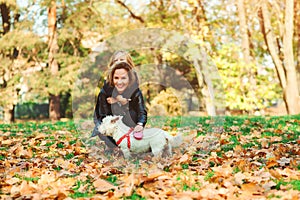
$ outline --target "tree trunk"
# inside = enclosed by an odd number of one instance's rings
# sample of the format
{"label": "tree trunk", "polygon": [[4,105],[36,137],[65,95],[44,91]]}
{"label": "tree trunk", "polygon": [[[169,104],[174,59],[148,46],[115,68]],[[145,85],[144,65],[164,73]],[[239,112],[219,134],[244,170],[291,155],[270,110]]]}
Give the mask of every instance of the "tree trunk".
{"label": "tree trunk", "polygon": [[58,95],[54,95],[50,94],[49,105],[49,115],[51,120],[59,120],[60,118],[60,112],[56,112],[59,111],[60,111],[60,96]]}
{"label": "tree trunk", "polygon": [[[10,7],[5,4],[7,3],[2,3],[0,4],[1,16],[2,22],[3,34],[7,34],[10,30],[11,23],[10,8]],[[15,105],[10,103],[4,105],[4,123],[10,123],[15,121],[14,111]],[[9,69],[4,71],[5,75],[3,76],[5,77],[9,77],[8,78],[7,80],[4,79],[4,82],[7,83],[8,79],[9,80],[11,76]],[[4,85],[1,87],[8,87],[7,84],[2,84]]]}
{"label": "tree trunk", "polygon": [[[289,114],[300,114],[299,94],[299,90],[297,82],[296,67],[294,64],[293,45],[293,33],[294,5],[294,1],[287,0],[285,7],[285,19],[283,39],[283,49],[276,48],[276,40],[273,34],[271,25],[270,16],[267,5],[267,1],[262,1],[262,5],[261,9],[262,15],[261,14],[262,26],[262,30],[270,53],[276,68],[277,72],[283,91],[283,98],[285,102],[288,115]],[[279,55],[282,50],[283,52],[283,60],[281,60]]]}
{"label": "tree trunk", "polygon": [[9,32],[11,23],[10,22],[10,9],[5,3],[1,3],[0,5],[2,20],[2,22],[3,32],[4,30],[3,34],[5,34]]}
{"label": "tree trunk", "polygon": [[293,45],[293,33],[294,5],[294,1],[288,0],[286,0],[285,15],[285,29],[283,39],[284,66],[286,73],[286,79],[287,81],[286,86],[284,90],[284,99],[286,103],[287,107],[287,110],[289,114],[299,114],[300,112],[299,97],[299,91],[297,81],[296,68],[294,64]]}
{"label": "tree trunk", "polygon": [[273,33],[270,18],[270,14],[267,7],[267,1],[262,1],[261,4],[262,7],[261,8],[262,16],[261,14],[262,27],[262,31],[265,38],[266,43],[268,48],[268,50],[272,58],[275,65],[280,84],[283,89],[286,85],[286,80],[284,67],[281,60],[280,59],[279,55],[280,49],[277,48],[276,43],[276,39]]}
{"label": "tree trunk", "polygon": [[[48,61],[50,70],[53,77],[57,76],[58,74],[59,67],[56,58],[55,60],[55,55],[58,51],[57,37],[56,26],[57,22],[56,17],[56,5],[55,1],[51,1],[51,5],[48,9],[48,46],[49,50]],[[49,116],[51,120],[59,120],[60,118],[60,98],[59,94],[50,94],[49,105]]]}
{"label": "tree trunk", "polygon": [[[247,25],[247,20],[245,10],[245,6],[244,1],[246,0],[237,0],[237,4],[239,21],[240,32],[241,36],[242,46],[242,50],[244,61],[246,65],[248,74],[249,74],[249,78],[250,86],[248,95],[251,96],[255,96],[256,86],[256,76],[255,72],[256,70],[253,71],[253,66],[250,66],[251,62],[253,60],[250,53],[250,42],[249,33]],[[252,109],[256,108],[254,102],[251,102],[252,106],[251,104]],[[253,112],[253,111],[254,110],[250,111]]]}
{"label": "tree trunk", "polygon": [[4,123],[11,123],[15,121],[14,113],[15,105],[11,104],[10,105],[6,105],[4,109]]}
{"label": "tree trunk", "polygon": [[245,63],[249,64],[250,62],[250,47],[249,42],[248,31],[246,19],[244,4],[244,0],[236,0],[238,1],[237,4],[238,9],[239,23],[241,36],[242,42],[242,49],[243,57],[245,61]]}
{"label": "tree trunk", "polygon": [[[298,77],[298,86],[300,90],[300,1],[296,1],[295,4],[294,10],[295,14],[295,21],[294,19],[295,25],[295,30],[296,48],[297,64],[296,68]],[[300,91],[299,92],[300,94]]]}
{"label": "tree trunk", "polygon": [[155,55],[154,62],[156,66],[157,72],[159,78],[159,82],[160,84],[158,86],[158,93],[164,90],[166,90],[166,79],[167,73],[166,75],[166,70],[163,69],[163,58],[161,53],[157,52],[155,52]]}
{"label": "tree trunk", "polygon": [[[202,88],[201,91],[203,95],[205,103],[206,111],[209,116],[216,116],[216,107],[215,96],[212,82],[209,77],[210,77],[210,75],[208,71],[207,72],[206,67],[201,67],[204,63],[208,63],[205,61],[199,61],[199,60],[194,58],[193,62],[196,72],[198,83],[200,88]],[[201,64],[198,63],[200,62]]]}

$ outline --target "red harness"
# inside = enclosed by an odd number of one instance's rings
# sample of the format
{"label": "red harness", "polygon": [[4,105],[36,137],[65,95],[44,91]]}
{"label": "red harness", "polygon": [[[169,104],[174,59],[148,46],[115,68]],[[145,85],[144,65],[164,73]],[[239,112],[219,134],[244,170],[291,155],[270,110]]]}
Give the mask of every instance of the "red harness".
{"label": "red harness", "polygon": [[135,128],[130,128],[128,132],[121,137],[117,142],[116,144],[119,145],[123,140],[123,139],[127,138],[127,145],[130,150],[131,145],[130,138],[130,134],[134,129]]}

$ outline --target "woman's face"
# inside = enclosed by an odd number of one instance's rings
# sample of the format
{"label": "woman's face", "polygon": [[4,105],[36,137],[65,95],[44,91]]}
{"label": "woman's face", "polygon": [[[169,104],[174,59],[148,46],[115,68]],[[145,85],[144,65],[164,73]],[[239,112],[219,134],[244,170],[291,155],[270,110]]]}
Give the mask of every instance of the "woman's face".
{"label": "woman's face", "polygon": [[113,76],[113,82],[115,87],[120,94],[123,93],[128,86],[129,84],[129,77],[128,72],[124,69],[116,69]]}
{"label": "woman's face", "polygon": [[118,53],[116,54],[114,60],[113,58],[113,63],[124,61],[126,61],[126,55],[125,54],[120,52],[121,53]]}

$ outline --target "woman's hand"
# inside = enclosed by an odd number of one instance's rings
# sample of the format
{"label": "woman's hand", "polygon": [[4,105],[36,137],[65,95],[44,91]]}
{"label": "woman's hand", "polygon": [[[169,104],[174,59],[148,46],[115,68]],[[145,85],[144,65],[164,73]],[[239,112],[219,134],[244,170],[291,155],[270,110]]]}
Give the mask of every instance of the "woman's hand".
{"label": "woman's hand", "polygon": [[108,97],[107,100],[107,101],[109,104],[113,104],[119,101],[117,100],[116,99],[112,97]]}
{"label": "woman's hand", "polygon": [[127,104],[129,100],[128,100],[121,95],[118,95],[116,98],[116,100],[122,104],[123,105]]}
{"label": "woman's hand", "polygon": [[116,98],[110,97],[107,98],[107,102],[110,104],[113,104],[118,102],[122,103],[120,104],[123,105],[127,104],[130,100],[131,99],[127,99],[122,96],[123,95],[118,95]]}
{"label": "woman's hand", "polygon": [[134,129],[134,132],[138,132],[143,131],[144,127],[141,125],[136,125]]}

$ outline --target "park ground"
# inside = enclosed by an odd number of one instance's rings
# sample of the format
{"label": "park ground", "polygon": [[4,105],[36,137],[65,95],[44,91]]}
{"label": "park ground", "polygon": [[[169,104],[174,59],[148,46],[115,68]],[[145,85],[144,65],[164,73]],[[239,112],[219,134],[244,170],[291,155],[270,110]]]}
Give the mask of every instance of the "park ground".
{"label": "park ground", "polygon": [[[208,117],[187,117],[182,123],[182,118],[167,118],[162,128],[174,135],[180,132],[184,135],[185,141],[180,147],[175,149],[172,157],[159,159],[153,159],[150,154],[141,155],[130,160],[124,160],[122,156],[105,151],[104,145],[96,138],[88,138],[89,133],[77,130],[73,121],[47,122],[32,122],[8,124],[0,124],[0,199],[7,199],[149,199],[296,199],[300,199],[300,115],[295,116],[265,117],[249,117],[245,116],[225,117],[221,119],[215,119]],[[148,126],[156,126],[157,122],[153,118]]]}

